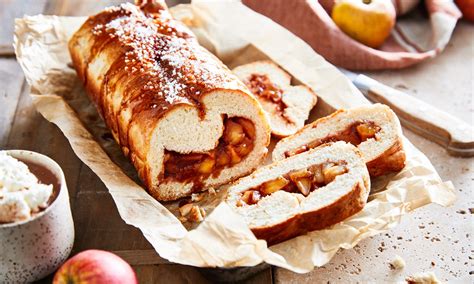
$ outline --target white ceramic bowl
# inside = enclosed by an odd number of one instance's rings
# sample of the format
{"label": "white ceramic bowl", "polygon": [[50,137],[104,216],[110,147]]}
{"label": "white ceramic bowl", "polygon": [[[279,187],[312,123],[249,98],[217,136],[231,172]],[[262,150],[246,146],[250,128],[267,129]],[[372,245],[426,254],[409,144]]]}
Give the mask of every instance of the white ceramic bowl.
{"label": "white ceramic bowl", "polygon": [[44,167],[53,173],[59,181],[59,191],[55,200],[44,210],[31,219],[25,221],[0,225],[0,283],[24,283],[38,280],[53,272],[66,260],[70,253],[74,242],[74,226],[70,207],[68,191],[63,172],[57,163],[48,157],[34,152],[22,150],[7,150],[8,154],[20,160],[36,164]]}

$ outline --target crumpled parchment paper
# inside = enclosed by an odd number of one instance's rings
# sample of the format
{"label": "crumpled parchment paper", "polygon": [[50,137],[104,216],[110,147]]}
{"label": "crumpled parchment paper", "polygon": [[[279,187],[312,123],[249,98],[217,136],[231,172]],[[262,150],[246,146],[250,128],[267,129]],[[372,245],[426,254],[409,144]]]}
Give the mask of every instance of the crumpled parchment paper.
{"label": "crumpled parchment paper", "polygon": [[[226,204],[221,202],[225,195],[225,189],[214,196],[206,196],[201,202],[208,213],[207,218],[196,228],[183,226],[176,217],[177,202],[162,204],[151,197],[142,187],[131,164],[126,160],[90,101],[70,64],[67,41],[86,19],[77,17],[61,17],[37,15],[16,19],[14,45],[18,61],[21,65],[31,89],[31,97],[37,109],[45,118],[59,127],[67,138],[77,156],[94,171],[107,187],[116,204],[121,217],[126,223],[138,227],[160,256],[172,262],[203,267],[223,267],[252,266],[265,262],[301,273],[309,271],[328,262],[340,248],[351,248],[364,238],[383,232],[397,225],[403,215],[417,208],[433,202],[445,206],[451,205],[455,198],[453,184],[442,181],[428,159],[406,139],[407,165],[400,173],[374,182],[369,202],[361,212],[330,228],[309,233],[269,248],[264,240],[257,240],[245,224]],[[270,58],[291,74],[296,82],[307,84],[316,91],[321,99],[312,114],[311,121],[338,108],[346,108],[369,103],[349,81],[333,66],[328,63],[301,40],[270,20],[250,10],[237,1],[212,1],[198,0],[189,5],[179,6],[172,9],[173,14],[193,29],[202,44],[213,52],[231,67],[264,58]]]}

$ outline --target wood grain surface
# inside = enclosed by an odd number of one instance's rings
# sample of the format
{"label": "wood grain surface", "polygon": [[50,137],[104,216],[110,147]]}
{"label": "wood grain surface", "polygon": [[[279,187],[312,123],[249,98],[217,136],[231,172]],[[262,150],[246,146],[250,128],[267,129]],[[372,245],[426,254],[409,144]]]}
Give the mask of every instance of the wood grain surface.
{"label": "wood grain surface", "polygon": [[[111,251],[122,257],[133,266],[141,283],[211,283],[197,268],[187,266],[172,264],[159,257],[137,228],[128,225],[121,219],[114,203],[106,188],[95,174],[75,156],[67,140],[56,126],[46,121],[35,109],[29,97],[29,90],[20,67],[13,56],[11,47],[13,36],[13,19],[28,14],[82,15],[90,15],[108,6],[125,2],[121,0],[84,0],[22,0],[10,1],[0,0],[0,6],[2,26],[9,27],[0,31],[0,68],[0,149],[26,149],[45,154],[57,161],[64,171],[68,186],[76,234],[74,247],[72,254],[88,249],[101,249]],[[272,268],[267,268],[242,283],[272,283]],[[51,276],[39,282],[49,283],[53,277]],[[167,1],[170,6],[180,1]]]}
{"label": "wood grain surface", "polygon": [[[88,15],[110,5],[124,1],[118,0],[0,0],[0,19],[2,26],[0,30],[0,149],[27,149],[48,155],[59,163],[64,171],[70,192],[71,204],[76,232],[76,238],[73,254],[83,250],[93,248],[113,251],[132,264],[141,283],[211,283],[204,272],[197,268],[169,263],[158,256],[151,246],[137,229],[124,223],[119,216],[114,203],[107,190],[96,175],[77,158],[59,129],[39,115],[31,104],[28,87],[24,80],[23,74],[12,53],[13,18],[27,14]],[[451,179],[460,191],[460,201],[452,208],[428,207],[406,217],[402,225],[387,234],[365,240],[355,249],[340,252],[330,264],[304,275],[297,274],[278,268],[267,268],[241,283],[282,283],[373,282],[377,280],[384,282],[398,282],[411,272],[434,271],[443,280],[464,280],[472,282],[473,261],[468,255],[474,249],[469,239],[474,234],[473,215],[469,210],[473,205],[472,183],[474,179],[472,159],[458,159],[448,156],[441,147],[405,131],[409,138],[432,160],[443,178]],[[400,88],[452,113],[472,125],[473,121],[473,83],[474,54],[473,25],[460,23],[447,50],[436,59],[411,69],[369,75],[394,87]],[[392,272],[387,264],[396,254],[402,255],[410,266],[404,271]],[[458,64],[449,72],[442,74],[444,66]],[[421,95],[413,91],[418,89],[434,93]],[[449,91],[451,85],[456,94],[456,100]],[[167,1],[170,6],[182,1]],[[41,282],[46,283],[51,282],[51,276]],[[428,233],[424,227],[431,228]]]}

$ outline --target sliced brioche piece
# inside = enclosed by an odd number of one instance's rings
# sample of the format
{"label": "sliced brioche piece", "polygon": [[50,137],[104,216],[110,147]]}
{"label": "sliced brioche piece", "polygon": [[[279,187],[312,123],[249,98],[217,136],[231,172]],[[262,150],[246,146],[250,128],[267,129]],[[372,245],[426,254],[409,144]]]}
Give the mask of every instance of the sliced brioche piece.
{"label": "sliced brioche piece", "polygon": [[370,188],[370,178],[360,151],[352,145],[344,142],[326,144],[301,154],[274,163],[258,169],[252,175],[242,178],[229,188],[228,195],[226,201],[235,211],[243,217],[257,238],[264,239],[271,245],[275,244],[310,231],[322,229],[339,222],[360,211],[364,206],[367,200]]}
{"label": "sliced brioche piece", "polygon": [[193,34],[181,23],[172,18],[163,1],[138,1],[140,7],[128,3],[106,9],[102,12],[89,18],[73,36],[69,43],[72,60],[79,77],[83,82],[89,95],[124,152],[131,160],[150,193],[158,200],[174,200],[211,187],[227,183],[249,173],[260,164],[266,154],[270,136],[270,129],[263,110],[256,99],[229,69],[212,54],[199,45]]}
{"label": "sliced brioche piece", "polygon": [[293,134],[304,126],[304,122],[308,119],[309,114],[311,110],[317,103],[317,96],[309,87],[300,85],[296,86],[291,86],[291,76],[271,61],[258,61],[237,67],[233,71],[247,86],[257,98],[267,114],[269,118],[271,128],[274,135],[283,137]]}
{"label": "sliced brioche piece", "polygon": [[339,110],[328,116],[320,119],[306,126],[294,135],[281,140],[276,146],[272,154],[273,161],[278,161],[295,154],[303,152],[326,142],[342,140],[356,145],[363,154],[369,171],[372,176],[377,176],[401,170],[405,164],[405,154],[402,143],[400,122],[395,114],[388,106],[381,104],[375,104],[373,105],[363,106],[346,110]]}

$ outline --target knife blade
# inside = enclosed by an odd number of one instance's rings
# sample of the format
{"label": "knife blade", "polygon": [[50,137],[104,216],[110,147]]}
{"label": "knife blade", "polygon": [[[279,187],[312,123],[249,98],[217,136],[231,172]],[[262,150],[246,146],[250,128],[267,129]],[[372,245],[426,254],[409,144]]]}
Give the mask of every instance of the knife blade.
{"label": "knife blade", "polygon": [[370,101],[382,103],[391,107],[400,119],[402,125],[416,133],[446,148],[450,155],[464,157],[474,157],[474,128],[467,123],[427,103],[403,92],[385,85],[365,75],[352,72],[342,68],[339,68],[352,82]]}

